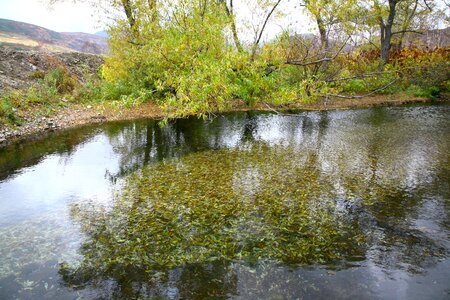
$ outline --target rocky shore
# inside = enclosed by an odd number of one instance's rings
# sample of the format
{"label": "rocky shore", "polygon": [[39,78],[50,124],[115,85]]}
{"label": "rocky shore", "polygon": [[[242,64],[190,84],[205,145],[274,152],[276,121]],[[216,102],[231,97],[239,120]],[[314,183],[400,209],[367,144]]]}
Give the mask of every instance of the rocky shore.
{"label": "rocky shore", "polygon": [[144,118],[162,118],[163,115],[158,107],[150,102],[137,107],[131,108],[116,108],[99,105],[95,107],[91,105],[74,105],[70,107],[62,109],[53,115],[44,117],[30,115],[23,118],[23,123],[19,126],[8,126],[0,127],[0,148],[19,140],[28,139],[34,139],[53,131],[65,129],[88,124],[100,123],[110,121]]}
{"label": "rocky shore", "polygon": [[7,127],[0,129],[0,145],[9,143],[12,141],[20,138],[64,128],[67,128],[81,124],[88,123],[93,123],[97,121],[103,121],[104,117],[97,112],[98,116],[92,111],[88,109],[84,109],[69,109],[62,111],[55,116],[49,117],[24,117],[23,120],[24,124],[21,126],[17,126],[13,128],[9,128]]}

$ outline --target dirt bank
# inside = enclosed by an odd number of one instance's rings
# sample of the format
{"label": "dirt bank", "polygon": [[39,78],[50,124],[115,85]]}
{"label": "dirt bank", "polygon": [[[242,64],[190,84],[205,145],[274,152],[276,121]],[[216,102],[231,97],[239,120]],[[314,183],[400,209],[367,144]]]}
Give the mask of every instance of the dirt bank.
{"label": "dirt bank", "polygon": [[0,48],[0,94],[11,89],[26,89],[39,80],[38,72],[46,73],[50,70],[58,67],[66,69],[68,73],[76,78],[82,83],[86,74],[95,74],[103,62],[103,58],[99,55],[95,55],[75,52],[71,53],[58,53],[34,51],[24,51]]}

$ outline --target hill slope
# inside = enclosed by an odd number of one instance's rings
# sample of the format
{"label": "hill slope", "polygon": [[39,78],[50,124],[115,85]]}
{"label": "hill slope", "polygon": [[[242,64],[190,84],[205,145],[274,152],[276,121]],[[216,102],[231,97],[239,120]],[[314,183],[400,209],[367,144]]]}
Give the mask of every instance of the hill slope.
{"label": "hill slope", "polygon": [[97,35],[84,33],[77,33],[57,32],[38,26],[22,22],[4,19],[0,19],[0,47],[18,49],[27,49],[44,50],[54,52],[81,52],[95,54],[102,54],[108,51],[107,43],[105,37]]}

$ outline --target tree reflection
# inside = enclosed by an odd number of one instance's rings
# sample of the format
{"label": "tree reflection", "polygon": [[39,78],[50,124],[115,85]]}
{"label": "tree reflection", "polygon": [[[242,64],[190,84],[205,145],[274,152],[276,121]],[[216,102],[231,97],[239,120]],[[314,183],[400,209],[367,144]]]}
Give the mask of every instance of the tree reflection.
{"label": "tree reflection", "polygon": [[[198,152],[170,162],[149,165],[127,179],[127,185],[122,195],[116,199],[112,208],[101,211],[98,207],[74,206],[72,210],[73,216],[81,225],[87,237],[81,249],[84,258],[80,267],[75,269],[63,268],[69,275],[64,277],[69,281],[73,278],[81,278],[87,281],[103,278],[113,278],[118,282],[122,282],[121,277],[133,273],[152,275],[161,270],[168,270],[185,265],[199,264],[204,267],[212,261],[225,262],[240,260],[255,262],[261,259],[270,259],[290,264],[323,262],[352,257],[361,257],[364,249],[363,238],[358,228],[347,223],[345,215],[335,214],[333,198],[329,188],[329,180],[321,175],[316,166],[317,160],[313,154],[304,166],[295,161],[295,148],[272,148],[262,144],[255,145],[252,151],[242,150],[222,150]],[[258,188],[250,194],[235,184],[245,183],[245,178],[235,178],[249,167],[259,174]]]}
{"label": "tree reflection", "polygon": [[[80,267],[65,265],[60,269],[67,284],[100,284],[112,279],[114,286],[106,294],[118,293],[121,297],[175,294],[185,298],[222,297],[235,293],[236,279],[229,263],[242,260],[250,264],[269,260],[289,265],[334,263],[338,261],[367,259],[385,269],[404,267],[413,272],[445,255],[448,250],[431,232],[416,227],[414,221],[420,218],[424,205],[431,199],[439,203],[434,210],[436,226],[444,226],[449,214],[435,211],[449,205],[449,187],[441,182],[449,179],[448,134],[431,137],[420,123],[408,127],[415,135],[409,135],[398,129],[396,119],[382,110],[367,110],[358,114],[350,113],[354,119],[345,118],[345,112],[313,114],[297,117],[287,117],[242,113],[219,118],[210,123],[197,120],[181,120],[162,129],[155,123],[135,123],[110,136],[111,142],[121,158],[121,172],[113,176],[125,176],[125,188],[110,207],[74,205],[71,216],[81,224],[86,237],[81,250],[83,257]],[[428,174],[424,179],[419,173]]]}
{"label": "tree reflection", "polygon": [[[237,137],[237,141],[244,139],[252,140],[251,133],[255,130],[257,119],[254,112],[246,112],[220,116],[209,122],[204,121],[196,118],[180,119],[161,128],[157,121],[149,120],[136,121],[130,124],[116,123],[106,127],[105,130],[108,136],[113,149],[120,157],[119,168],[118,172],[113,174],[109,174],[110,181],[114,181],[131,173],[152,162],[157,162],[175,157],[180,157],[190,152],[224,148],[231,146],[228,142],[233,134]],[[247,124],[242,127],[243,123]]]}

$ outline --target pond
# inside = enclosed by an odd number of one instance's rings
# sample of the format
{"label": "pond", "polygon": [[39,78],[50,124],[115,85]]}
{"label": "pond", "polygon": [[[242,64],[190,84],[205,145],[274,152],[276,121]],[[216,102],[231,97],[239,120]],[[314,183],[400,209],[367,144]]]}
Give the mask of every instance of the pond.
{"label": "pond", "polygon": [[50,134],[42,139],[14,144],[0,150],[0,299],[290,299],[449,299],[450,292],[450,104],[286,114],[251,112],[228,113],[206,121],[193,118],[177,120],[162,128],[155,120],[140,120],[83,127]]}

